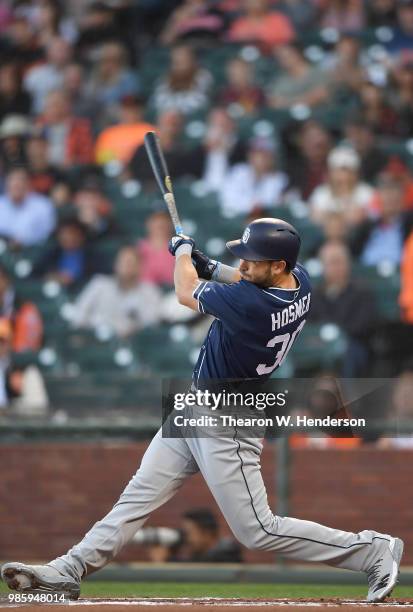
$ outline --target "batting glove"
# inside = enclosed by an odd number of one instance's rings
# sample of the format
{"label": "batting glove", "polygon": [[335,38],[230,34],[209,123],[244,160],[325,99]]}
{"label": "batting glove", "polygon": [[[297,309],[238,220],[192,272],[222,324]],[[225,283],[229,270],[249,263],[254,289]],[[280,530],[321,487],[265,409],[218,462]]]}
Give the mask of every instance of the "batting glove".
{"label": "batting glove", "polygon": [[185,254],[191,255],[192,251],[195,246],[195,243],[193,239],[185,235],[176,235],[171,238],[168,245],[168,249],[171,254],[176,257],[180,255]]}
{"label": "batting glove", "polygon": [[201,251],[197,249],[192,249],[192,262],[196,269],[199,278],[207,280],[211,280],[216,269],[217,269],[218,263],[217,261],[211,259]]}

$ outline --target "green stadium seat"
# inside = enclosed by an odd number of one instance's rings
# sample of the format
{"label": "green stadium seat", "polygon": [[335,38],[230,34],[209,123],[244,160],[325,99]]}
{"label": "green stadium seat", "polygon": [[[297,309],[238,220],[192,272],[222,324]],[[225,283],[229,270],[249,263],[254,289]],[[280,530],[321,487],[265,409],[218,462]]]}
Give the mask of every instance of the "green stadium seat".
{"label": "green stadium seat", "polygon": [[190,378],[194,363],[195,354],[197,350],[195,345],[191,340],[185,326],[177,325],[172,327],[168,326],[160,326],[143,330],[133,338],[133,344],[135,352],[139,355],[141,362],[147,366],[153,371],[169,377],[177,377],[181,376]]}
{"label": "green stadium seat", "polygon": [[339,364],[345,354],[347,347],[346,339],[344,333],[336,325],[328,324],[319,324],[307,323],[297,339],[291,355],[291,359],[294,365],[295,372],[300,374],[313,372],[322,369],[330,369]]}
{"label": "green stadium seat", "polygon": [[320,227],[313,224],[309,218],[301,219],[295,218],[292,222],[300,234],[301,238],[301,247],[300,256],[301,258],[314,253],[318,246],[322,243],[323,237]]}
{"label": "green stadium seat", "polygon": [[62,361],[59,355],[55,350],[48,347],[46,347],[38,351],[26,351],[13,354],[12,359],[13,365],[18,368],[25,368],[31,365],[36,366],[44,372],[57,372],[62,369]]}
{"label": "green stadium seat", "polygon": [[[308,47],[312,45],[328,49],[339,39],[339,33],[333,28],[325,28],[319,29],[316,28],[301,32],[300,31],[299,40],[301,47]],[[359,39],[362,46],[366,47],[378,42],[382,42],[378,34],[378,29],[366,28],[352,34]]]}
{"label": "green stadium seat", "polygon": [[335,105],[330,103],[330,104],[318,107],[312,111],[312,116],[315,120],[320,122],[322,124],[327,128],[331,130],[337,130],[337,126],[343,125],[348,115],[350,110],[347,105],[341,105],[339,104]]}
{"label": "green stadium seat", "polygon": [[97,343],[87,345],[78,350],[72,350],[70,355],[65,354],[65,359],[78,366],[81,371],[91,372],[102,371],[110,371],[116,369],[124,369],[128,371],[138,371],[139,365],[134,354],[127,345],[122,347],[116,344]]}
{"label": "green stadium seat", "polygon": [[142,55],[139,74],[142,84],[143,93],[146,98],[152,95],[157,81],[164,75],[168,68],[169,64],[170,50],[165,47],[157,47],[151,45],[150,49]]}
{"label": "green stadium seat", "polygon": [[91,411],[96,415],[96,410],[106,410],[110,409],[118,411],[125,408],[132,408],[136,413],[137,420],[144,411],[158,417],[161,404],[161,383],[157,377],[145,377],[121,371],[107,371],[101,372],[80,373],[73,375],[50,373],[44,373],[45,382],[51,405],[67,410],[69,414],[83,417],[86,412]]}
{"label": "green stadium seat", "polygon": [[279,70],[272,58],[270,57],[261,56],[254,64],[256,79],[257,84],[266,89],[272,81],[276,79],[279,74]]}
{"label": "green stadium seat", "polygon": [[99,269],[108,272],[108,273],[112,271],[116,256],[119,250],[122,246],[131,242],[135,242],[136,238],[144,232],[133,232],[131,227],[131,234],[120,239],[113,239],[101,241],[95,244],[91,250],[92,255],[99,264]]}
{"label": "green stadium seat", "polygon": [[123,341],[111,336],[101,341],[94,330],[74,330],[70,328],[63,322],[62,326],[56,328],[47,335],[47,344],[55,350],[69,369],[81,373],[93,373],[99,371],[131,371],[135,372],[139,370],[139,361],[130,346],[127,340]]}
{"label": "green stadium seat", "polygon": [[260,111],[260,119],[265,120],[273,124],[275,128],[279,131],[283,130],[293,120],[290,111],[287,109],[283,109],[279,110],[267,108]]}
{"label": "green stadium seat", "polygon": [[400,271],[396,268],[388,267],[384,264],[382,268],[359,265],[355,264],[353,268],[355,277],[361,281],[372,290],[379,315],[383,319],[387,321],[396,321],[400,319],[400,311],[398,303],[398,298],[400,291]]}
{"label": "green stadium seat", "polygon": [[1,266],[7,270],[9,274],[13,274],[13,270],[16,258],[14,253],[7,248],[6,243],[0,240],[0,262]]}

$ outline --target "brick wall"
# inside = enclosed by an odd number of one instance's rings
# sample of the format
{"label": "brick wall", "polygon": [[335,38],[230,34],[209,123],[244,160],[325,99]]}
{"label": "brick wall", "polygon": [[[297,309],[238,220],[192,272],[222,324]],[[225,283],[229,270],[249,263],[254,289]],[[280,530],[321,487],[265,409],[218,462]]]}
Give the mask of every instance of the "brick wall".
{"label": "brick wall", "polygon": [[[110,509],[137,466],[147,443],[104,443],[87,444],[48,444],[0,445],[0,560],[32,560],[49,559],[64,552],[81,537],[90,526]],[[412,453],[408,451],[379,451],[371,448],[350,451],[330,450],[295,450],[292,456],[290,493],[290,515],[353,531],[370,528],[399,535],[407,541],[405,562],[413,564],[413,520]],[[201,477],[197,475],[187,482],[174,499],[153,514],[148,524],[178,526],[181,512],[193,506],[216,506]],[[272,447],[267,445],[262,458],[264,478],[268,488],[270,505],[275,509],[275,461]],[[143,549],[128,546],[118,560],[144,560]],[[271,561],[271,554],[247,551],[246,560],[267,562]]]}

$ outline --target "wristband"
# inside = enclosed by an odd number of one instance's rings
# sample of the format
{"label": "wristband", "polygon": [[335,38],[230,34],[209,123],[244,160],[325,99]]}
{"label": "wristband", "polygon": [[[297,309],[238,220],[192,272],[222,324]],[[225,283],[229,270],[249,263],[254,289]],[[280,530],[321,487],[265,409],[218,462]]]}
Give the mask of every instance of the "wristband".
{"label": "wristband", "polygon": [[216,267],[212,275],[212,280],[223,283],[230,283],[234,282],[234,276],[235,268],[219,262],[218,261]]}
{"label": "wristband", "polygon": [[193,248],[191,244],[185,243],[184,243],[177,248],[175,252],[175,257],[177,260],[180,256],[184,255],[188,255],[191,256]]}

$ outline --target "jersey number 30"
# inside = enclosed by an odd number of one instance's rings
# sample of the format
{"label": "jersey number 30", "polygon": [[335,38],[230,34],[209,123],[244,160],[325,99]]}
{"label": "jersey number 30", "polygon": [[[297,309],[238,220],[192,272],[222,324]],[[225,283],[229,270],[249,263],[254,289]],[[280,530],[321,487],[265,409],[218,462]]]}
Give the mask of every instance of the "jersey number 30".
{"label": "jersey number 30", "polygon": [[275,362],[271,365],[259,364],[256,369],[258,375],[264,375],[269,374],[281,365],[287,355],[299,333],[300,333],[306,321],[304,319],[292,334],[288,333],[275,336],[268,342],[266,346],[271,348],[277,345],[281,345],[276,355]]}

